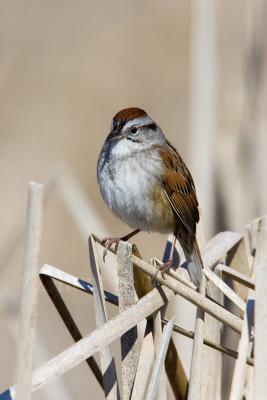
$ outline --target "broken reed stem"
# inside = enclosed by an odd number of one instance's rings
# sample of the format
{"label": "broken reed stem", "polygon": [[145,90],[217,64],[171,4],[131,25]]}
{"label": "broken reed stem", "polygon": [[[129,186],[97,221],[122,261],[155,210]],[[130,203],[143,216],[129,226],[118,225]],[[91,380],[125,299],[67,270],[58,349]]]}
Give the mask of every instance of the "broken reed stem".
{"label": "broken reed stem", "polygon": [[28,208],[27,215],[26,242],[24,252],[21,305],[20,316],[19,337],[17,367],[16,400],[30,400],[31,396],[32,373],[33,355],[35,340],[37,317],[38,300],[39,278],[39,257],[41,236],[42,222],[43,194],[43,185],[35,182],[29,182]]}
{"label": "broken reed stem", "polygon": [[[214,342],[206,338],[203,339],[203,344],[222,353],[223,353],[232,358],[237,359],[238,357],[238,352],[232,349]],[[190,331],[183,328],[176,324],[174,324],[173,331],[189,338],[193,339],[195,334],[193,331]],[[247,364],[251,366],[254,366],[254,362],[253,358],[249,357],[247,357]],[[165,318],[162,319],[162,324],[165,325],[169,322],[169,320]]]}
{"label": "broken reed stem", "polygon": [[159,378],[161,371],[164,366],[164,362],[171,337],[172,333],[172,330],[175,318],[172,318],[169,322],[165,327],[163,332],[161,345],[157,354],[149,386],[146,398],[146,400],[155,400],[156,398],[158,387],[159,382]]}
{"label": "broken reed stem", "polygon": [[[40,278],[50,298],[62,319],[66,327],[70,333],[75,342],[79,341],[82,337],[82,335],[62,297],[56,285],[53,280],[54,276],[49,274],[52,274],[49,266],[45,265],[40,272]],[[103,384],[102,373],[96,361],[93,356],[86,360],[86,362],[93,373],[100,386],[104,390]],[[61,278],[60,282],[63,282],[69,285],[68,280],[64,282]],[[68,279],[71,275],[66,274]],[[52,267],[52,271],[57,269]],[[45,269],[47,274],[43,273]],[[75,285],[74,288],[80,288]],[[86,292],[92,294],[94,292]],[[58,270],[56,275],[58,277]],[[79,280],[75,277],[76,281]],[[60,274],[62,275],[63,270]]]}
{"label": "broken reed stem", "polygon": [[226,297],[228,297],[244,314],[246,306],[245,303],[231,288],[221,279],[212,271],[208,269],[204,269],[203,271],[206,276],[210,282],[211,281]]}
{"label": "broken reed stem", "polygon": [[[156,357],[159,353],[160,347],[161,347],[163,334],[162,330],[161,315],[162,310],[160,309],[154,313],[153,318],[153,327],[154,345]],[[163,366],[158,377],[159,382],[157,394],[157,399],[162,400],[167,400],[167,395],[166,376],[165,367]]]}
{"label": "broken reed stem", "polygon": [[[64,271],[47,264],[45,264],[41,269],[39,274],[42,280],[42,276],[51,278],[57,281],[65,284],[74,288],[92,295],[94,294],[94,288],[92,284],[82,279],[76,277]],[[107,291],[104,291],[105,300],[111,304],[118,305],[118,297],[115,295]]]}
{"label": "broken reed stem", "polygon": [[254,290],[255,289],[255,285],[254,281],[250,277],[246,276],[238,271],[232,268],[222,264],[218,264],[216,267],[217,270],[221,271],[221,272],[229,277],[234,280],[249,288]]}
{"label": "broken reed stem", "polygon": [[[176,399],[182,400],[186,400],[188,389],[188,380],[181,361],[174,343],[171,337],[168,348],[165,361],[165,370],[168,377],[169,382]],[[136,292],[139,298],[144,296],[152,290],[152,284],[150,276],[145,273],[141,270],[138,267],[134,266],[134,279]],[[140,259],[142,259],[141,255],[137,247],[133,244],[133,254]],[[164,400],[165,393],[164,391],[164,395],[160,388],[157,394],[158,400],[163,396],[163,400]],[[157,313],[163,311],[167,305],[167,303],[163,308],[158,310]],[[153,346],[153,354],[154,352],[154,344]],[[166,386],[166,379],[165,381],[165,388]],[[150,327],[147,325],[147,329]],[[166,248],[168,245],[167,241]]]}
{"label": "broken reed stem", "polygon": [[[117,251],[118,281],[119,307],[119,312],[122,312],[135,303],[135,295],[133,271],[132,258],[132,247],[130,243],[126,242],[119,242]],[[121,348],[122,372],[123,400],[129,400],[132,392],[135,377],[138,363],[139,349],[137,325],[132,328],[132,329],[124,333],[121,337]]]}
{"label": "broken reed stem", "polygon": [[[154,347],[152,331],[150,330],[144,337],[141,344],[141,348],[139,358],[138,365],[134,382],[131,400],[141,400],[145,399],[145,394],[146,386],[145,384],[148,380],[150,373],[150,371],[154,363]],[[147,324],[146,330],[148,327],[148,322]]]}
{"label": "broken reed stem", "polygon": [[[14,231],[12,231],[7,242],[1,250],[0,259],[0,272],[2,273],[7,267],[12,256],[15,252],[18,247],[24,239],[25,235],[25,228],[24,224],[20,223],[15,225]],[[58,181],[57,177],[54,172],[47,180],[44,184],[43,202],[43,206],[44,210],[50,200],[53,193],[57,185],[57,181]]]}
{"label": "broken reed stem", "polygon": [[[204,328],[204,314],[203,309],[197,308],[195,326],[195,331],[193,345],[192,353],[190,374],[188,396],[188,400],[201,400],[201,390],[202,370],[203,350]],[[202,273],[202,278],[200,286],[200,294],[205,296],[206,286],[206,278]]]}
{"label": "broken reed stem", "polygon": [[234,372],[231,387],[231,391],[230,395],[229,400],[242,400],[243,397],[245,381],[246,377],[247,363],[246,363],[248,351],[249,343],[249,337],[248,324],[247,313],[245,312],[243,323],[242,331],[238,346],[238,357],[235,364]]}
{"label": "broken reed stem", "polygon": [[[107,321],[107,316],[105,299],[102,279],[99,266],[97,250],[96,249],[96,244],[93,238],[90,236],[88,241],[90,264],[92,277],[92,281],[94,289],[94,296],[93,294],[96,323],[98,328],[103,326]],[[102,377],[104,390],[105,394],[105,398],[109,400],[116,400],[119,396],[119,389],[117,380],[117,376],[114,358],[113,358],[111,346],[107,346],[102,348],[100,352],[100,361],[102,373]]]}

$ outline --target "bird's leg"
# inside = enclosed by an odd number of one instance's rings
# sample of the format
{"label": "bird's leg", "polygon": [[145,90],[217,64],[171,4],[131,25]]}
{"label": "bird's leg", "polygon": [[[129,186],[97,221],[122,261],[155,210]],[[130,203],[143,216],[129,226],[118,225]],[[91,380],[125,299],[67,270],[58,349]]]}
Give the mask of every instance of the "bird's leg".
{"label": "bird's leg", "polygon": [[159,271],[161,274],[163,279],[165,279],[165,273],[169,271],[169,270],[173,265],[173,261],[175,248],[176,242],[176,237],[174,234],[174,236],[171,249],[169,258],[165,263],[161,263],[158,267],[158,268],[152,279],[154,280],[158,273]]}
{"label": "bird's leg", "polygon": [[173,263],[174,254],[176,242],[176,236],[174,235],[173,241],[171,249],[170,256],[168,261],[171,261]]}
{"label": "bird's leg", "polygon": [[122,237],[118,238],[107,237],[102,240],[101,243],[105,248],[104,252],[103,253],[103,260],[105,263],[105,258],[110,247],[115,243],[115,251],[117,250],[118,244],[120,240],[123,241],[127,241],[132,237],[141,231],[139,230],[141,229],[137,229]]}

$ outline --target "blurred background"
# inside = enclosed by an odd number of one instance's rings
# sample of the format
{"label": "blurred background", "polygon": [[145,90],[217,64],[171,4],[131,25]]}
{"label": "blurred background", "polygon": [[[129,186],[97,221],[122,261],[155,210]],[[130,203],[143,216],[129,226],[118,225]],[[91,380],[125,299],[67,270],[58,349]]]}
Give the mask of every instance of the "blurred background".
{"label": "blurred background", "polygon": [[[15,351],[23,253],[23,240],[22,233],[26,215],[28,181],[48,182],[65,167],[70,172],[84,193],[91,215],[82,231],[73,217],[60,191],[55,188],[49,195],[45,206],[40,266],[49,263],[77,276],[88,279],[89,271],[87,237],[93,231],[101,236],[125,234],[129,229],[108,211],[101,198],[96,181],[96,165],[99,152],[109,130],[112,117],[121,108],[136,106],[143,108],[155,119],[186,161],[193,174],[203,214],[204,227],[207,239],[217,232],[227,229],[243,232],[245,224],[251,219],[266,213],[267,191],[266,179],[267,157],[267,97],[266,32],[267,2],[263,0],[214,1],[210,0],[130,1],[117,0],[109,1],[50,1],[30,0],[26,2],[5,0],[0,5],[0,176],[1,187],[0,276],[0,334],[1,370],[0,391],[13,384],[16,356]],[[40,365],[72,343],[70,338],[45,292],[41,289],[36,351],[36,365]],[[96,396],[101,392],[86,365],[82,365],[34,395],[36,399],[77,398],[82,390],[95,390]],[[95,325],[91,298],[67,289],[66,296],[83,333],[91,331]],[[145,259],[162,255],[166,238],[162,235],[141,233],[134,239]],[[110,308],[110,315],[117,311]]]}

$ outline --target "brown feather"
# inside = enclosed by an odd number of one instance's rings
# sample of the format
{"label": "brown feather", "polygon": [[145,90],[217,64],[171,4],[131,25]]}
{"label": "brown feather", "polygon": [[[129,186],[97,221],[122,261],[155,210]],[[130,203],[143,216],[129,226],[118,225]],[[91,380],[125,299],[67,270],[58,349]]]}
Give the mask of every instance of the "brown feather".
{"label": "brown feather", "polygon": [[174,234],[178,239],[185,253],[186,258],[188,262],[188,271],[192,281],[199,288],[201,280],[203,264],[196,240],[196,225],[199,220],[198,202],[193,179],[187,167],[182,158],[174,147],[167,141],[167,146],[159,146],[159,151],[162,159],[165,166],[165,170],[163,174],[162,183],[165,193],[172,207],[173,211],[177,218],[177,226]]}
{"label": "brown feather", "polygon": [[198,202],[193,179],[185,163],[174,147],[168,142],[166,147],[160,146],[159,148],[160,154],[165,166],[162,183],[164,190],[178,219],[178,224],[181,223],[185,227],[187,232],[194,238],[196,230],[196,225],[199,220]]}
{"label": "brown feather", "polygon": [[141,118],[147,116],[147,113],[143,110],[139,108],[135,107],[131,107],[119,111],[113,118],[113,121],[129,121],[137,118]]}

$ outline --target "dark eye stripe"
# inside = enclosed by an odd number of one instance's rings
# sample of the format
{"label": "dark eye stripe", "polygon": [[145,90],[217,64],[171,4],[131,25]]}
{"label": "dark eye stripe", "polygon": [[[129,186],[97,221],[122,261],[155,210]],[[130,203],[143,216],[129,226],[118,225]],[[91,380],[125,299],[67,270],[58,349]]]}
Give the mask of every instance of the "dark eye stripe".
{"label": "dark eye stripe", "polygon": [[157,126],[156,127],[156,123],[151,123],[149,124],[141,126],[146,129],[149,129],[155,131]]}

